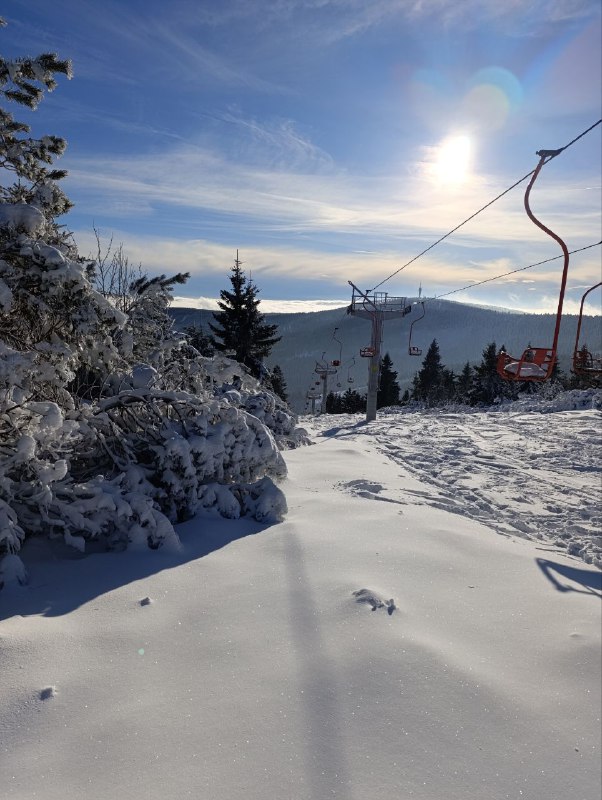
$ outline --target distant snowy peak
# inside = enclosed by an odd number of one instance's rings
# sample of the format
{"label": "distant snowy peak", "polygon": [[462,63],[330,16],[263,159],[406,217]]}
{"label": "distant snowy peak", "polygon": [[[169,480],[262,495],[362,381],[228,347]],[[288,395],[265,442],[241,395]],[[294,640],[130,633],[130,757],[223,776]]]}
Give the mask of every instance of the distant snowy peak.
{"label": "distant snowy peak", "polygon": [[[348,305],[348,300],[277,300],[261,299],[261,313],[303,313],[327,311],[344,308]],[[172,308],[177,308],[215,311],[219,310],[217,299],[202,297],[195,298],[181,297],[175,297],[171,305]]]}

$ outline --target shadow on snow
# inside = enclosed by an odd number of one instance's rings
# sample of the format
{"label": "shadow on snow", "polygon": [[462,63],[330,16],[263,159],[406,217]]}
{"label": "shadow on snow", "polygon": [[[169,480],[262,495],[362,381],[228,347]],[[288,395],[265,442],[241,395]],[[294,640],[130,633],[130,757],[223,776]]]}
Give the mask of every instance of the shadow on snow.
{"label": "shadow on snow", "polygon": [[266,530],[270,525],[261,524],[251,519],[228,520],[221,518],[199,516],[175,526],[182,545],[179,550],[127,550],[123,552],[92,552],[83,555],[61,543],[38,537],[27,540],[20,554],[29,574],[29,583],[24,586],[7,586],[0,593],[0,621],[15,616],[38,615],[52,617],[69,613],[90,601],[117,588],[158,573],[204,557],[234,541]]}
{"label": "shadow on snow", "polygon": [[[551,582],[555,589],[561,592],[576,592],[580,593],[591,594],[598,597],[602,597],[602,572],[595,570],[590,570],[577,568],[538,557],[535,561],[547,579]],[[585,587],[582,589],[576,588],[572,585],[561,582],[561,578]]]}

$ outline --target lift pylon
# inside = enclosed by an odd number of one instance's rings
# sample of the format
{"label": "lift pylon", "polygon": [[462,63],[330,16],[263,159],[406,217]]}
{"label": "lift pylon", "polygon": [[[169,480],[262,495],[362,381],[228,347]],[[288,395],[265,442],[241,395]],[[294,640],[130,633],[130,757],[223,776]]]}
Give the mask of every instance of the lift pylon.
{"label": "lift pylon", "polygon": [[328,376],[333,375],[337,373],[337,369],[324,361],[324,353],[321,362],[316,362],[316,366],[314,371],[322,382],[322,404],[320,413],[322,414],[326,413],[326,400],[328,393]]}
{"label": "lift pylon", "polygon": [[371,320],[372,327],[370,348],[362,348],[366,352],[364,357],[370,357],[369,366],[366,417],[366,421],[372,421],[376,419],[377,394],[379,381],[381,349],[384,321],[405,316],[411,312],[412,306],[407,304],[405,297],[390,297],[386,292],[362,292],[351,281],[347,281],[352,288],[352,297],[351,304],[346,311],[350,314]]}

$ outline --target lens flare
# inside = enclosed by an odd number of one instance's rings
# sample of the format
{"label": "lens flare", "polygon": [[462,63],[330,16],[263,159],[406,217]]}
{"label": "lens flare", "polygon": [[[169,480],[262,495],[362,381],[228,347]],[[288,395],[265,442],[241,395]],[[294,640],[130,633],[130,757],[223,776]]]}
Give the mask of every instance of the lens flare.
{"label": "lens flare", "polygon": [[468,89],[461,102],[461,107],[463,118],[474,130],[493,131],[502,129],[513,112],[517,111],[522,104],[523,94],[522,86],[516,77],[509,71],[499,67],[488,67],[475,73],[470,82]]}

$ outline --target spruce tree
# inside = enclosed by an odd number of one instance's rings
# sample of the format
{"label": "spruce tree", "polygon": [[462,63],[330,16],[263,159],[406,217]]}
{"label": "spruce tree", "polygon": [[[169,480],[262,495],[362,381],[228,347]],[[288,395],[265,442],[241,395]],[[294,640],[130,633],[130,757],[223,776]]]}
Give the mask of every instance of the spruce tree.
{"label": "spruce tree", "polygon": [[496,399],[505,397],[514,398],[518,397],[519,386],[503,380],[497,373],[497,360],[499,351],[495,342],[491,342],[483,350],[481,363],[474,368],[474,387],[471,393],[471,399],[473,403],[488,405],[492,404]]}
{"label": "spruce tree", "polygon": [[202,326],[198,327],[194,325],[190,325],[183,328],[183,332],[186,336],[188,343],[198,351],[202,356],[209,357],[214,357],[215,351],[211,343],[211,338],[205,331]]}
{"label": "spruce tree", "polygon": [[[30,399],[55,400],[63,407],[73,406],[74,377],[82,370],[94,375],[94,381],[100,385],[111,367],[120,361],[112,338],[120,326],[120,315],[101,296],[94,292],[89,282],[89,264],[79,256],[69,232],[55,220],[72,206],[57,183],[67,173],[53,167],[53,161],[67,148],[64,138],[48,135],[35,139],[28,137],[29,126],[15,120],[9,112],[0,108],[0,166],[16,177],[16,184],[0,187],[0,341],[10,348],[15,364],[19,353],[23,364],[31,362],[22,379],[13,368],[7,396],[15,389]],[[55,74],[71,75],[71,63],[47,52],[35,58],[24,58],[8,61],[0,57],[0,97],[35,110],[45,91],[56,88]]]}
{"label": "spruce tree", "polygon": [[[46,135],[39,139],[24,137],[30,130],[29,125],[14,120],[13,115],[0,107],[0,166],[15,174],[18,180],[16,185],[6,188],[0,187],[0,198],[3,202],[29,204],[42,213],[49,211],[53,217],[66,212],[72,205],[55,182],[66,176],[66,171],[50,168],[54,159],[65,152],[66,142],[61,137]],[[62,74],[71,79],[71,61],[59,59],[55,53],[45,53],[35,58],[27,57],[9,61],[0,56],[0,95],[5,99],[35,110],[43,97],[44,91],[52,91],[57,85],[54,75]],[[41,217],[29,212],[26,219],[19,220],[30,228],[37,221],[42,222]],[[0,17],[0,28],[7,24]],[[22,209],[24,216],[28,209]]]}
{"label": "spruce tree", "polygon": [[275,365],[271,373],[270,379],[272,391],[285,402],[288,402],[287,387],[282,370],[279,365]]}
{"label": "spruce tree", "polygon": [[470,401],[470,397],[473,385],[473,369],[469,362],[466,362],[460,374],[457,379],[456,386],[456,398],[459,402],[468,404]]}
{"label": "spruce tree", "polygon": [[442,372],[441,391],[441,401],[446,402],[455,399],[456,393],[456,377],[453,371],[444,367]]}
{"label": "spruce tree", "polygon": [[392,369],[393,364],[388,351],[381,360],[380,369],[380,383],[377,395],[377,408],[381,408],[399,404],[400,388],[397,379],[397,372]]}
{"label": "spruce tree", "polygon": [[331,414],[338,414],[342,413],[341,396],[331,391],[327,395],[325,405],[325,409],[326,413]]}
{"label": "spruce tree", "polygon": [[349,389],[343,394],[341,401],[341,413],[349,413],[351,414],[366,411],[366,395],[361,395],[357,390]]}
{"label": "spruce tree", "polygon": [[266,324],[264,316],[259,310],[258,287],[244,275],[237,251],[235,263],[230,276],[232,291],[224,290],[220,292],[221,300],[217,302],[221,311],[213,314],[216,324],[208,323],[212,332],[211,343],[215,350],[229,355],[237,361],[245,365],[254,377],[260,377],[262,370],[262,361],[270,354],[272,347],[281,339],[277,334],[277,325]]}
{"label": "spruce tree", "polygon": [[413,380],[413,395],[414,399],[427,403],[429,405],[437,405],[443,398],[443,394],[444,366],[441,362],[441,358],[438,344],[435,338],[431,344],[423,361],[421,370],[416,374]]}

